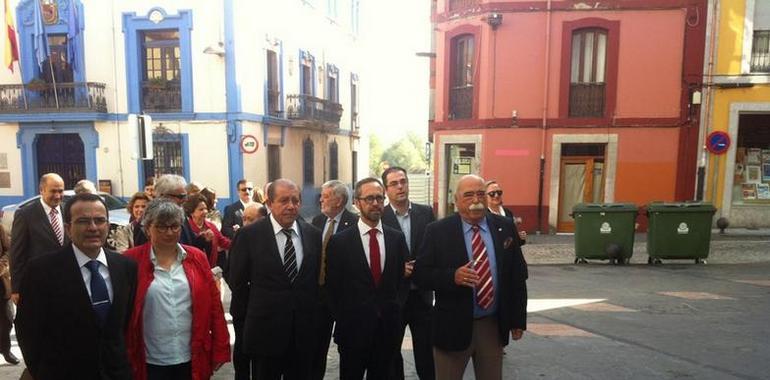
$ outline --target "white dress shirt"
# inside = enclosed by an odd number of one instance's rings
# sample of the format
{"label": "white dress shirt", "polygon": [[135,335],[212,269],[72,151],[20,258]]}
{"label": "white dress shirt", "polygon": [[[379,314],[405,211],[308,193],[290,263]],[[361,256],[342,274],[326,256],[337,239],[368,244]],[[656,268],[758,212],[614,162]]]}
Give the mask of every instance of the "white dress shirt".
{"label": "white dress shirt", "polygon": [[[59,222],[59,226],[61,227],[63,235],[64,237],[64,226],[61,205],[60,205],[56,207],[56,208],[58,212],[57,212],[56,216]],[[49,221],[49,225],[50,223],[50,213],[52,209],[48,204],[44,202],[42,197],[41,196],[40,201],[44,209],[46,216],[46,217]]]}
{"label": "white dress shirt", "polygon": [[[91,295],[90,283],[91,279],[91,272],[85,265],[93,259],[88,256],[76,246],[73,243],[72,246],[81,274],[83,280],[90,299]],[[113,291],[105,253],[101,248],[96,260],[102,265],[99,265],[98,270],[106,284],[110,301],[113,302]]]}
{"label": "white dress shirt", "polygon": [[370,250],[369,244],[370,240],[369,230],[374,229],[378,230],[376,235],[380,251],[380,265],[381,273],[384,272],[385,260],[386,256],[384,240],[384,234],[381,220],[379,221],[377,226],[373,228],[364,223],[362,219],[359,218],[358,227],[361,237],[363,247],[367,262],[367,263],[371,269]]}
{"label": "white dress shirt", "polygon": [[[299,273],[303,259],[303,249],[300,234],[299,236],[299,231],[298,223],[295,221],[289,229],[292,231],[292,242],[295,249],[295,254],[297,265],[297,270]],[[277,222],[272,214],[270,214],[270,219],[274,232],[278,250],[282,263],[284,260],[285,252],[284,252],[286,241],[286,236],[282,231],[284,228]]]}
{"label": "white dress shirt", "polygon": [[338,231],[341,220],[341,216],[344,211],[344,210],[340,212],[333,218],[328,218],[328,216],[327,215],[327,220],[324,226],[321,237],[322,236],[326,236],[327,231],[329,227],[331,220],[335,220],[334,231],[332,231],[332,235],[334,234]]}

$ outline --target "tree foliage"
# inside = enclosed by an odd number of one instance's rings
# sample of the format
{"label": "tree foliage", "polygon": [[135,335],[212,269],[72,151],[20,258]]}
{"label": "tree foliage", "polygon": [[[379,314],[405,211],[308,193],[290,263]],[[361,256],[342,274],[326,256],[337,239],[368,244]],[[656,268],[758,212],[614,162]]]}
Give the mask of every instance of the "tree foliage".
{"label": "tree foliage", "polygon": [[421,138],[413,132],[409,133],[391,145],[383,151],[382,150],[379,140],[375,140],[377,150],[370,139],[370,169],[373,174],[381,173],[384,168],[392,166],[399,166],[404,168],[410,173],[424,173],[428,167],[428,163],[425,156],[424,151],[425,140]]}

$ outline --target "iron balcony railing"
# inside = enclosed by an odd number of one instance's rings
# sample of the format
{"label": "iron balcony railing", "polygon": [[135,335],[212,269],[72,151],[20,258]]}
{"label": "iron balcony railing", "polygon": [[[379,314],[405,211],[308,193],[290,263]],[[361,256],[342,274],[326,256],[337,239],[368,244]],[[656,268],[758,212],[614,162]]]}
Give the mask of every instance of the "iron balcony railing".
{"label": "iron balcony railing", "polygon": [[472,117],[473,105],[473,86],[454,87],[450,91],[449,119],[468,119]]}
{"label": "iron balcony railing", "polygon": [[603,117],[605,106],[605,83],[570,83],[569,108],[569,117]]}
{"label": "iron balcony railing", "polygon": [[170,81],[162,83],[146,81],[142,83],[142,110],[146,112],[181,112],[181,84],[177,81]]}
{"label": "iron balcony railing", "polygon": [[343,110],[341,104],[333,102],[323,99],[308,95],[301,94],[287,95],[287,115],[288,119],[297,120],[301,120],[318,121],[332,123],[339,123]]}
{"label": "iron balcony railing", "polygon": [[765,73],[770,72],[770,31],[764,30],[766,31],[754,31],[752,49],[752,53],[750,63],[750,68],[751,72]]}
{"label": "iron balcony railing", "polygon": [[0,113],[39,113],[44,112],[48,113],[57,112],[107,112],[105,93],[105,84],[90,82],[65,82],[56,84],[40,83],[5,85],[0,85]]}

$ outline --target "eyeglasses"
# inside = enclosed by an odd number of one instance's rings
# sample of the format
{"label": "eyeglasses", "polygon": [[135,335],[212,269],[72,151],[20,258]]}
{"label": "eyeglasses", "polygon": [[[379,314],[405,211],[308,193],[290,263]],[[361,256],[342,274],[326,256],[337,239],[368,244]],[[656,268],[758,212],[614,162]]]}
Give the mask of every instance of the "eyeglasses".
{"label": "eyeglasses", "polygon": [[356,199],[363,201],[367,204],[381,203],[383,203],[385,198],[385,197],[380,195],[374,196],[369,195],[371,196],[363,197],[359,197]]}
{"label": "eyeglasses", "polygon": [[154,228],[160,232],[166,233],[169,232],[178,233],[181,229],[181,225],[175,224],[177,225],[153,225]]}
{"label": "eyeglasses", "polygon": [[409,181],[405,178],[403,178],[397,181],[392,181],[387,183],[387,187],[391,187],[399,185],[406,185],[408,182]]}
{"label": "eyeglasses", "polygon": [[497,197],[502,196],[503,192],[502,190],[497,190],[495,191],[491,191],[487,193],[488,196],[493,197]]}
{"label": "eyeglasses", "polygon": [[107,223],[108,223],[108,218],[98,217],[96,218],[79,218],[73,221],[72,223],[82,227],[90,226],[92,223],[98,227],[103,226]]}
{"label": "eyeglasses", "polygon": [[484,191],[480,191],[472,192],[474,191],[470,191],[468,192],[464,192],[462,195],[463,198],[468,199],[475,198],[484,198],[486,194]]}
{"label": "eyeglasses", "polygon": [[187,194],[185,193],[181,194],[163,194],[166,196],[175,198],[181,200],[183,200],[187,198]]}
{"label": "eyeglasses", "polygon": [[251,187],[248,187],[239,189],[241,192],[249,192],[253,190],[253,188]]}

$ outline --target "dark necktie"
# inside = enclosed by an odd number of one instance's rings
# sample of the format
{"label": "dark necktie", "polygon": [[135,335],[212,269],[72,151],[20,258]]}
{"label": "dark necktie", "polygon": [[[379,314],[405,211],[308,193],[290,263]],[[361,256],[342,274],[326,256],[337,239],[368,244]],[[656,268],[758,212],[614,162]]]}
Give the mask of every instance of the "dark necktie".
{"label": "dark necktie", "polygon": [[322,245],[321,266],[319,274],[319,285],[321,286],[325,285],[326,269],[327,256],[326,255],[326,248],[330,238],[334,232],[335,223],[335,219],[329,219],[328,223],[328,227],[326,232],[323,238]]}
{"label": "dark necktie", "polygon": [[370,238],[369,244],[370,252],[370,265],[373,279],[376,287],[380,285],[379,284],[381,279],[380,254],[380,249],[379,244],[377,238],[377,229],[372,228],[369,232]]}
{"label": "dark necktie", "polygon": [[491,273],[491,269],[488,258],[487,250],[479,232],[480,228],[478,225],[472,225],[473,232],[472,239],[473,261],[473,267],[476,271],[480,279],[476,289],[476,301],[481,308],[487,309],[493,304],[494,298],[494,288]]}
{"label": "dark necktie", "polygon": [[49,214],[49,219],[53,230],[55,234],[60,245],[63,246],[64,244],[64,236],[63,232],[58,216],[58,211],[56,208],[52,208]]}
{"label": "dark necktie", "polygon": [[91,260],[85,264],[85,265],[91,274],[90,285],[92,306],[101,326],[103,326],[107,318],[111,305],[107,288],[106,283],[104,279],[99,272],[99,262],[95,260]]}
{"label": "dark necktie", "polygon": [[293,283],[296,278],[298,273],[296,257],[295,248],[292,241],[292,230],[288,229],[283,229],[282,231],[286,237],[286,241],[284,249],[284,261],[283,263],[284,269],[291,283]]}

